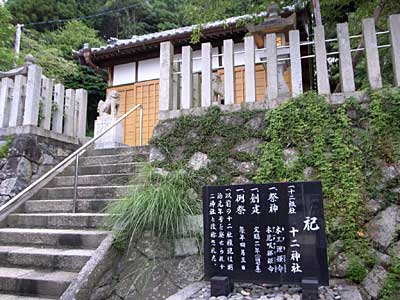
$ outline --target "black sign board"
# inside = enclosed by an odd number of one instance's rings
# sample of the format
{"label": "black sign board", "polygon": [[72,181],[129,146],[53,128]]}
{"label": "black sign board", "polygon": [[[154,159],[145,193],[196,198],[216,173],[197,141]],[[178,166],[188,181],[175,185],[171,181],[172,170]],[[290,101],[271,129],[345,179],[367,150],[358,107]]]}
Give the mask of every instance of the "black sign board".
{"label": "black sign board", "polygon": [[203,188],[204,244],[205,275],[207,279],[216,276],[226,276],[235,281],[279,283],[284,284],[300,284],[304,278],[317,278],[320,285],[329,285],[326,249],[327,245],[325,232],[321,182],[299,182],[221,186],[207,186]]}

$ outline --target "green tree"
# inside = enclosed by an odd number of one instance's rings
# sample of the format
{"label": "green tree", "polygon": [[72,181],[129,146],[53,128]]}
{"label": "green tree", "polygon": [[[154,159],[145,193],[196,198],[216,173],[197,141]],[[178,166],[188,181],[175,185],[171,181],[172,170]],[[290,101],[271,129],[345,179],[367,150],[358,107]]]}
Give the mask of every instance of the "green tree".
{"label": "green tree", "polygon": [[12,67],[13,57],[13,53],[12,48],[13,46],[14,28],[11,23],[11,19],[12,19],[11,15],[6,8],[0,6],[0,70],[7,70]]}

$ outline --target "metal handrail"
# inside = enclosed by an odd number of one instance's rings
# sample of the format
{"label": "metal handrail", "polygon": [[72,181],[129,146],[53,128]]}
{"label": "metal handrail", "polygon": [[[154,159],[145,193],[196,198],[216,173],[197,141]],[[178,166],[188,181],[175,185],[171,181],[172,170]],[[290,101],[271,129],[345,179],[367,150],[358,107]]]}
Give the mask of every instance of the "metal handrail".
{"label": "metal handrail", "polygon": [[54,167],[43,175],[37,180],[31,184],[26,188],[5,204],[0,207],[0,214],[30,192],[36,187],[60,169],[60,168],[69,166],[75,158],[75,163],[74,186],[73,212],[76,213],[77,187],[77,178],[78,174],[77,169],[79,156],[83,154],[87,149],[91,145],[106,134],[108,132],[131,114],[138,109],[140,109],[140,117],[139,134],[139,145],[142,145],[142,134],[143,112],[143,108],[141,104],[137,104],[128,111],[114,122],[105,130],[97,136],[91,139]]}

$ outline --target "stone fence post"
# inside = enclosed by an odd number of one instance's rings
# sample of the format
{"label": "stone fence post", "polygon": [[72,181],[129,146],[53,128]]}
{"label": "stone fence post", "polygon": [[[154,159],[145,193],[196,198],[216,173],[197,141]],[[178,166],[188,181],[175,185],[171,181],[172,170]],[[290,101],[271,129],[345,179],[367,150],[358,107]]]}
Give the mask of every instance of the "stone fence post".
{"label": "stone fence post", "polygon": [[162,42],[160,45],[160,83],[159,90],[160,88],[159,97],[159,111],[169,111],[172,107],[172,101],[173,97],[172,92],[172,79],[173,61],[174,51],[173,46],[171,42]]}

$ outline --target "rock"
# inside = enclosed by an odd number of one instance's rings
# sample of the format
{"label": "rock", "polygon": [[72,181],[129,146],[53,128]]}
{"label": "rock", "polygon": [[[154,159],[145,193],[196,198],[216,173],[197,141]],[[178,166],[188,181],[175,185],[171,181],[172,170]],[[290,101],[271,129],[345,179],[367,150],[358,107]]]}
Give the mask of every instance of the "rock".
{"label": "rock", "polygon": [[23,189],[27,186],[27,183],[22,181],[15,177],[14,178],[10,178],[6,179],[1,183],[0,188],[0,195],[13,197],[14,196]]}
{"label": "rock", "polygon": [[362,285],[365,290],[368,294],[370,296],[375,299],[377,299],[381,290],[382,290],[384,283],[385,280],[387,276],[387,271],[381,266],[375,266],[370,272],[367,276],[362,283]]}
{"label": "rock", "polygon": [[97,288],[91,294],[90,300],[104,300],[111,296],[111,295],[113,291],[111,286],[108,285]]}
{"label": "rock", "polygon": [[170,172],[162,168],[155,168],[154,172],[159,175],[162,176],[167,176]]}
{"label": "rock", "polygon": [[249,179],[244,176],[240,175],[242,176],[234,177],[232,180],[232,184],[247,184],[251,182]]}
{"label": "rock", "polygon": [[384,253],[388,248],[396,235],[397,225],[400,220],[400,209],[397,205],[392,205],[381,212],[372,220],[367,224],[367,230],[368,234],[371,238]]}
{"label": "rock", "polygon": [[17,136],[13,141],[10,147],[9,153],[9,157],[17,157],[22,156],[33,162],[39,163],[40,165],[41,161],[42,155],[40,148],[38,146],[37,141],[34,137],[28,136]]}
{"label": "rock", "polygon": [[153,140],[157,139],[171,131],[175,128],[175,126],[176,122],[173,120],[165,120],[167,121],[160,122],[156,125],[153,131],[153,133],[152,140]]}
{"label": "rock", "polygon": [[328,252],[329,258],[333,260],[334,258],[338,257],[339,253],[343,250],[344,245],[343,241],[339,240],[337,240],[334,242],[329,244],[328,247]]}
{"label": "rock", "polygon": [[341,278],[344,278],[346,275],[349,264],[349,260],[347,256],[343,253],[341,253],[333,260],[330,266],[330,274],[333,276]]}
{"label": "rock", "polygon": [[238,126],[239,126],[243,125],[244,121],[243,118],[238,115],[232,114],[231,114],[223,117],[223,121],[225,125]]}
{"label": "rock", "polygon": [[298,155],[298,151],[292,148],[288,148],[283,151],[284,162],[287,166],[291,165],[299,159]]}
{"label": "rock", "polygon": [[42,164],[47,165],[55,165],[57,162],[54,157],[48,154],[43,154],[43,159]]}
{"label": "rock", "polygon": [[377,263],[381,265],[386,268],[388,268],[390,266],[391,262],[391,257],[388,255],[375,250],[374,253],[374,254],[376,257]]}
{"label": "rock", "polygon": [[230,158],[229,157],[228,161],[230,164],[242,174],[246,174],[254,172],[257,168],[255,163],[250,161],[251,162],[239,162],[234,159]]}
{"label": "rock", "polygon": [[340,286],[338,290],[339,292],[339,294],[342,300],[363,300],[361,295],[360,292],[356,286],[350,285],[343,285],[345,286]]}
{"label": "rock", "polygon": [[265,127],[266,123],[265,121],[265,117],[264,113],[262,113],[255,116],[246,123],[245,126],[247,128],[250,130],[257,131],[261,130]]}
{"label": "rock", "polygon": [[32,167],[31,162],[27,159],[23,157],[22,156],[19,160],[17,168],[17,177],[27,182],[29,182],[31,181],[32,173]]}
{"label": "rock", "polygon": [[400,174],[399,170],[396,166],[392,165],[388,165],[390,166],[386,166],[382,167],[381,171],[382,177],[382,181],[385,183],[395,178]]}
{"label": "rock", "polygon": [[152,237],[148,234],[145,234],[145,236],[137,241],[136,245],[134,250],[136,250],[147,258],[150,259],[159,259],[166,258],[170,257],[173,250],[174,249],[170,249],[167,244],[160,239],[158,238]]}
{"label": "rock", "polygon": [[303,175],[305,180],[312,180],[314,178],[315,174],[315,169],[311,167],[306,167],[303,171]]}
{"label": "rock", "polygon": [[370,199],[366,202],[366,206],[367,212],[371,214],[372,215],[374,215],[380,211],[382,205],[382,201],[380,200]]}
{"label": "rock", "polygon": [[393,247],[393,254],[398,258],[400,258],[400,241],[398,241]]}
{"label": "rock", "polygon": [[217,182],[218,178],[218,176],[214,174],[213,174],[209,176],[207,180],[207,182],[212,183],[213,183]]}
{"label": "rock", "polygon": [[179,260],[173,259],[165,266],[168,270],[169,276],[172,282],[181,287],[185,287],[189,284],[200,281],[204,277],[203,261],[202,257],[198,255],[189,256]]}
{"label": "rock", "polygon": [[258,139],[252,138],[247,140],[246,140],[236,145],[233,149],[233,151],[238,152],[243,152],[249,154],[255,154],[258,152],[260,144],[262,143],[262,141]]}
{"label": "rock", "polygon": [[198,254],[199,252],[198,244],[195,238],[183,238],[175,240],[174,246],[174,250],[175,256],[179,257],[182,256],[188,256]]}
{"label": "rock", "polygon": [[166,160],[165,156],[159,149],[155,147],[151,147],[149,154],[149,161],[150,163],[157,162],[162,162]]}
{"label": "rock", "polygon": [[202,152],[197,152],[193,154],[188,163],[188,166],[194,170],[197,171],[203,168],[206,168],[210,162],[210,161],[208,158],[207,154],[201,153]]}

